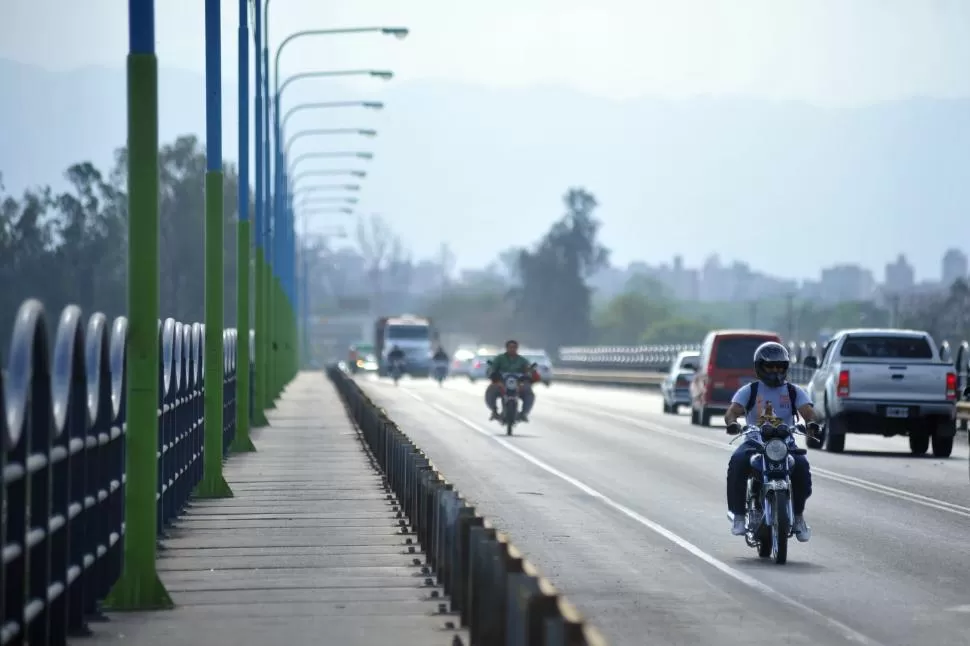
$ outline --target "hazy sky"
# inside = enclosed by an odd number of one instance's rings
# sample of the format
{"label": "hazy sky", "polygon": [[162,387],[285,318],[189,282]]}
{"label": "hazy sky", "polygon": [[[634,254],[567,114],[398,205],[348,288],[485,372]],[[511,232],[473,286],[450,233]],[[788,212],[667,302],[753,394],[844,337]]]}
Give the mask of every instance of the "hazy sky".
{"label": "hazy sky", "polygon": [[[303,29],[372,26],[406,26],[412,33],[405,42],[374,34],[303,38],[286,49],[281,68],[283,76],[310,69],[392,69],[400,80],[458,81],[479,86],[559,85],[613,100],[646,95],[673,97],[727,95],[808,102],[834,108],[914,97],[959,98],[970,96],[970,0],[506,0],[472,1],[466,0],[270,0],[271,44],[274,50],[284,35]],[[121,69],[127,50],[127,0],[0,0],[0,57],[59,71],[94,65]],[[157,44],[161,68],[204,73],[204,0],[157,0]],[[232,106],[237,78],[237,0],[222,0],[225,101]],[[225,158],[236,157],[235,140],[225,140]],[[377,80],[365,79],[360,89],[372,91]],[[443,118],[462,118],[432,105]],[[393,202],[393,189],[382,198]]]}
{"label": "hazy sky", "polygon": [[[483,3],[466,0],[271,0],[272,41],[301,28],[402,24],[413,31],[405,43],[372,35],[308,39],[289,48],[283,59],[283,72],[305,68],[304,59],[332,61],[333,67],[392,67],[401,78],[435,78],[490,85],[563,84],[595,94],[619,98],[632,95],[739,94],[831,104],[861,103],[916,95],[946,97],[970,95],[970,2],[963,0],[596,0],[492,0]],[[59,70],[88,64],[120,66],[126,53],[127,0],[1,0],[0,5],[0,56]],[[163,66],[203,71],[203,0],[157,0],[157,46]],[[235,82],[237,1],[222,1],[226,82]]]}

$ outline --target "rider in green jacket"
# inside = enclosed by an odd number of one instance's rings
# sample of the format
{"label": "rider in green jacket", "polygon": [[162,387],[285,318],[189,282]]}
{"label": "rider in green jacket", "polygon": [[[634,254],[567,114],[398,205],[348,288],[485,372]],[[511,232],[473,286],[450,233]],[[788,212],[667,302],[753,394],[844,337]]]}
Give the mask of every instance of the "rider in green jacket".
{"label": "rider in green jacket", "polygon": [[[501,392],[501,373],[519,373],[528,375],[532,374],[531,363],[525,358],[518,354],[518,342],[510,339],[506,344],[506,352],[498,355],[492,359],[488,373],[491,383],[486,389],[485,398],[486,404],[490,411],[492,420],[499,419],[497,408],[497,402]],[[531,379],[527,379],[522,385],[520,391],[520,396],[523,402],[523,406],[519,416],[520,421],[528,422],[528,414],[534,405],[535,395],[531,387]]]}

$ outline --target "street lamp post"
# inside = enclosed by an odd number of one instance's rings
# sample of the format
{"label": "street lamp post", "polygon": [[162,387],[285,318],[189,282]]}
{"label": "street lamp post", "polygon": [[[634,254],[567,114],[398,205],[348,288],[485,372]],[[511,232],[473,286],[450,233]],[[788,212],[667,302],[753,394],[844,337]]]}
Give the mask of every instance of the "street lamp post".
{"label": "street lamp post", "polygon": [[293,171],[301,162],[316,159],[325,159],[344,158],[351,157],[369,161],[374,157],[373,153],[362,151],[336,151],[324,152],[317,151],[300,154],[288,165],[287,172],[290,175],[294,175]]}
{"label": "street lamp post", "polygon": [[281,129],[285,132],[288,121],[291,117],[298,112],[319,109],[324,109],[350,107],[361,107],[374,110],[381,110],[384,106],[383,102],[365,101],[339,101],[335,102],[314,102],[299,104],[291,108],[284,114],[281,124]]}
{"label": "street lamp post", "polygon": [[289,157],[290,151],[294,143],[301,138],[316,136],[323,136],[353,134],[368,137],[373,137],[377,135],[376,131],[372,129],[348,128],[332,128],[328,129],[308,129],[297,132],[291,137],[287,141],[284,148],[284,159]]}
{"label": "street lamp post", "polygon": [[[368,69],[359,70],[313,71],[292,75],[281,82],[278,75],[275,80],[276,88],[274,96],[274,137],[276,166],[275,171],[275,189],[273,214],[273,253],[280,259],[272,265],[276,278],[272,283],[273,287],[278,283],[279,290],[272,288],[272,294],[286,297],[291,305],[295,302],[295,259],[296,245],[293,215],[287,211],[287,181],[285,157],[282,148],[283,134],[280,116],[280,105],[285,90],[297,81],[315,78],[326,78],[364,75],[386,80],[393,78],[393,73],[389,71]],[[284,328],[275,328],[274,336],[278,341],[275,346],[288,345],[280,334],[285,334],[287,322],[283,321]],[[274,380],[273,390],[278,393],[288,375]],[[274,311],[285,317],[294,308],[274,307]],[[279,56],[282,50],[282,45],[277,49],[276,68],[278,74]],[[295,332],[295,320],[288,329]],[[377,104],[366,102],[369,108]],[[281,364],[274,360],[273,367]],[[343,33],[339,30],[333,33]],[[295,360],[295,354],[290,358]]]}
{"label": "street lamp post", "polygon": [[206,160],[207,170],[205,178],[205,285],[204,378],[205,382],[204,413],[205,424],[203,474],[195,492],[197,498],[227,498],[233,495],[222,474],[223,450],[223,395],[221,386],[224,381],[223,339],[224,323],[224,202],[222,152],[221,0],[205,0],[206,90]]}
{"label": "street lamp post", "polygon": [[346,207],[334,207],[314,208],[300,208],[299,212],[302,225],[303,237],[301,249],[302,261],[302,288],[301,292],[302,308],[302,333],[303,361],[307,362],[311,355],[310,333],[309,335],[310,325],[309,286],[309,233],[307,221],[309,216],[339,213],[349,215],[354,213],[353,209]]}
{"label": "street lamp post", "polygon": [[123,501],[126,528],[122,538],[122,571],[105,601],[105,607],[127,611],[171,608],[173,603],[158,575],[156,567],[157,525],[158,368],[159,270],[158,65],[155,44],[155,0],[128,0],[127,104],[128,108],[127,136],[129,169],[128,178],[128,348],[126,354],[127,439],[124,459],[126,478]]}
{"label": "street lamp post", "polygon": [[300,187],[296,182],[293,182],[293,189],[292,194],[294,199],[299,196],[304,194],[325,191],[359,191],[361,186],[357,184],[316,184],[304,187]]}
{"label": "street lamp post", "polygon": [[254,100],[255,218],[254,244],[255,250],[254,292],[255,306],[255,355],[253,426],[265,426],[267,422],[264,411],[272,402],[269,392],[270,388],[269,347],[271,335],[268,297],[270,280],[269,251],[269,179],[268,104],[268,9],[270,0],[254,0],[255,95]]}
{"label": "street lamp post", "polygon": [[230,448],[236,452],[256,451],[249,434],[251,420],[250,317],[250,266],[249,175],[249,6],[248,0],[239,0],[238,33],[238,164],[239,168],[237,206],[238,211],[236,264],[237,288],[236,298],[237,302],[236,321],[237,334],[236,393],[236,431]]}
{"label": "street lamp post", "polygon": [[330,177],[344,175],[352,176],[361,179],[366,178],[367,172],[354,169],[337,169],[333,170],[325,169],[322,170],[314,170],[302,171],[291,178],[291,182],[294,186],[298,184],[301,179],[305,179],[311,177]]}
{"label": "street lamp post", "polygon": [[[274,235],[274,241],[280,240],[276,247],[276,255],[280,256],[279,269],[276,273],[280,280],[282,296],[289,301],[290,308],[283,315],[293,312],[295,299],[293,276],[295,272],[295,234],[292,214],[287,212],[286,205],[287,195],[285,165],[282,157],[280,100],[282,91],[288,83],[295,81],[298,77],[315,76],[313,73],[291,77],[281,86],[279,70],[281,55],[287,45],[300,38],[343,34],[378,33],[403,38],[407,36],[409,30],[398,27],[364,27],[358,28],[302,30],[289,35],[277,47],[274,63],[274,138],[276,154],[275,195],[273,214],[273,227],[280,230],[278,235]],[[295,332],[295,320],[287,330],[276,336],[282,341],[284,336]],[[279,378],[273,386],[275,392],[281,390],[283,382]],[[287,379],[292,375],[284,374],[283,378]],[[290,358],[295,359],[295,353]],[[287,308],[276,308],[282,310]]]}
{"label": "street lamp post", "polygon": [[316,205],[335,204],[357,204],[360,199],[353,197],[306,197],[295,207],[298,209],[302,209],[308,206]]}

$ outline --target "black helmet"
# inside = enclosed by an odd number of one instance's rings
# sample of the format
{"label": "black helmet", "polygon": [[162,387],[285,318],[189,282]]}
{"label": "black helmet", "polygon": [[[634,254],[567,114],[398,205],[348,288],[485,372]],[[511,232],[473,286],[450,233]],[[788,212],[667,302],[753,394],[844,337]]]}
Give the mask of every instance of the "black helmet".
{"label": "black helmet", "polygon": [[785,383],[790,365],[790,356],[787,349],[781,344],[776,342],[766,342],[759,346],[754,353],[754,365],[757,378],[770,387],[779,387]]}

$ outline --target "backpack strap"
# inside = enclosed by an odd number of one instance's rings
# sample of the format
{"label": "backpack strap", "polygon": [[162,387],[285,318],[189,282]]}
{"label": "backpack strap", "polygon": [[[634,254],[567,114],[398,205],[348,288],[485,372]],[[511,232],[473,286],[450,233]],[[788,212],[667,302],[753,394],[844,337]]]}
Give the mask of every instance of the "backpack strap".
{"label": "backpack strap", "polygon": [[748,399],[745,408],[746,415],[755,405],[760,383],[761,382],[757,381],[750,382],[749,387],[750,390]]}
{"label": "backpack strap", "polygon": [[797,391],[795,385],[788,381],[787,385],[793,419],[794,422],[797,423],[799,417],[798,412],[796,405],[797,399]]}

